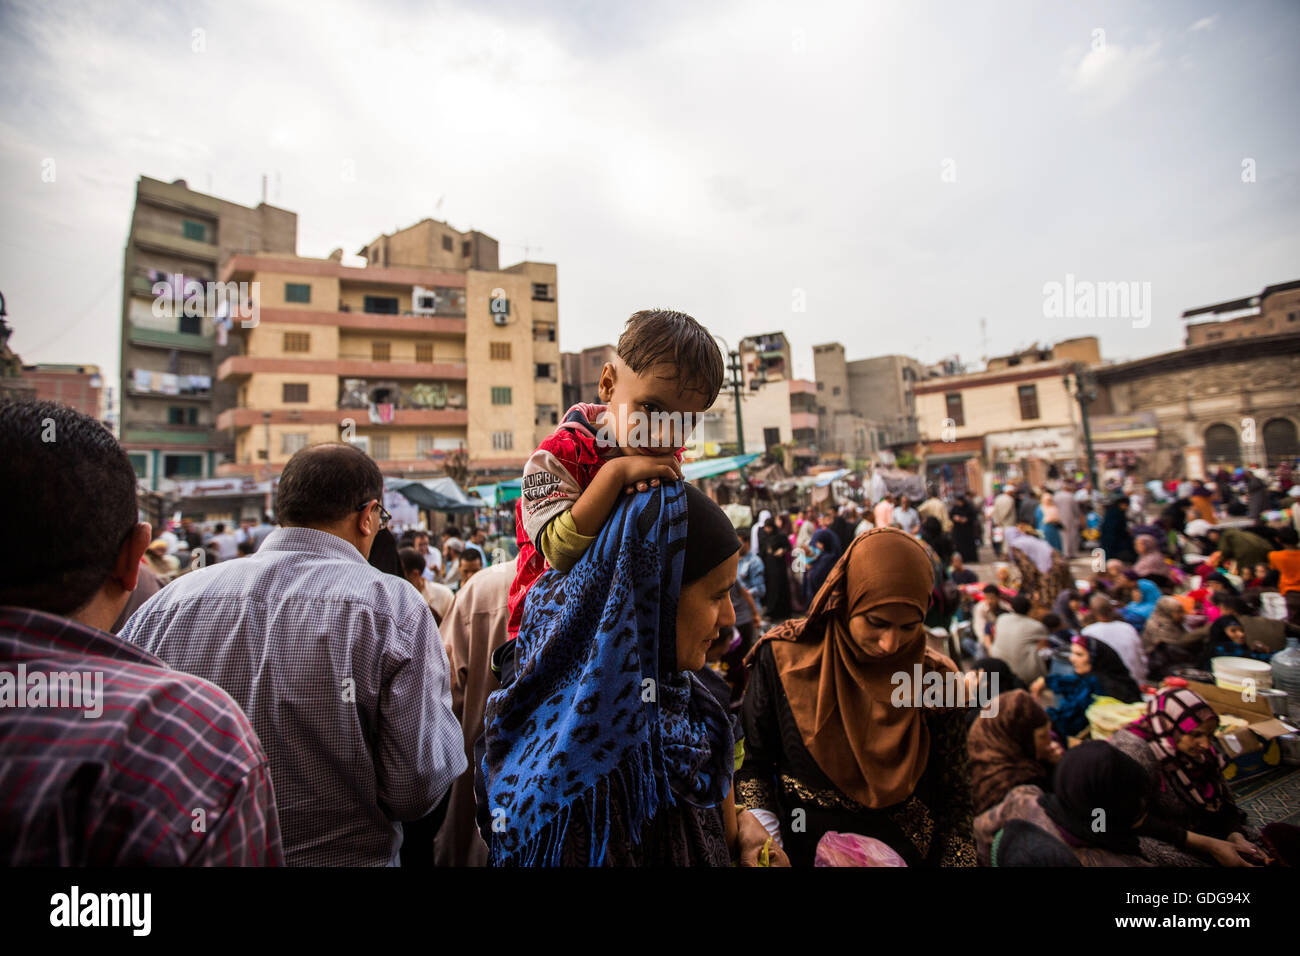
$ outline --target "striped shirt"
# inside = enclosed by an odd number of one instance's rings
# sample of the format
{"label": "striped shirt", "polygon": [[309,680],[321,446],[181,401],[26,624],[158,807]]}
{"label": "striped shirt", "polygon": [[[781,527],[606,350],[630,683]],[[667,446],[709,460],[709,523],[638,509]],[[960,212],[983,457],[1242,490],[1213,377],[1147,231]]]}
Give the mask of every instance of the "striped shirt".
{"label": "striped shirt", "polygon": [[168,585],[131,617],[121,637],[154,653],[178,669],[203,677],[225,689],[244,709],[266,748],[277,798],[286,859],[290,865],[396,865],[402,840],[400,821],[415,821],[435,809],[466,765],[461,729],[452,711],[447,656],[427,602],[407,580],[375,570],[352,544],[327,532],[305,528],[277,528],[253,555],[186,574]]}
{"label": "striped shirt", "polygon": [[284,864],[275,801],[265,753],[249,721],[226,693],[206,681],[172,669],[153,656],[109,634],[68,619],[21,608],[0,607],[0,864],[11,866],[270,865]]}

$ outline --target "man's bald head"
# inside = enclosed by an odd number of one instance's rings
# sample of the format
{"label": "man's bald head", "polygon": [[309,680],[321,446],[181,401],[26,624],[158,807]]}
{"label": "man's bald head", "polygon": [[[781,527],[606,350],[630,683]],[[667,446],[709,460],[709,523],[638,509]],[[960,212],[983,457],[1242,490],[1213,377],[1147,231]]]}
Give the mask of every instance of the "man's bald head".
{"label": "man's bald head", "polygon": [[320,527],[334,524],[352,515],[367,501],[383,498],[383,477],[373,460],[354,446],[344,443],[327,443],[306,448],[295,453],[285,467],[277,490],[276,509],[283,526]]}
{"label": "man's bald head", "polygon": [[1113,620],[1115,616],[1114,606],[1109,597],[1103,594],[1093,594],[1089,601],[1089,609],[1098,620],[1105,621]]}

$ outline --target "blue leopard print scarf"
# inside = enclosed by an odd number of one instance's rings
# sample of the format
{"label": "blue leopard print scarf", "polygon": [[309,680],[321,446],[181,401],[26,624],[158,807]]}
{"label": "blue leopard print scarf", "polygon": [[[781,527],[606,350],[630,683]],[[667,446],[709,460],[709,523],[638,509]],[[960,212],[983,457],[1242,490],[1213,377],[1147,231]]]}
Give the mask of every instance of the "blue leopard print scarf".
{"label": "blue leopard print scarf", "polygon": [[[582,814],[592,837],[589,865],[600,866],[605,857],[611,813],[624,814],[628,832],[638,835],[659,810],[680,800],[696,806],[715,806],[729,794],[734,760],[732,730],[724,709],[693,675],[676,669],[676,611],[686,542],[687,508],[683,484],[675,483],[623,498],[578,564],[568,574],[549,570],[530,587],[517,643],[514,681],[488,698],[485,711],[485,751],[482,765],[492,820],[490,851],[492,865],[558,865],[567,829],[573,814]],[[624,798],[612,808],[609,783],[617,779]]]}

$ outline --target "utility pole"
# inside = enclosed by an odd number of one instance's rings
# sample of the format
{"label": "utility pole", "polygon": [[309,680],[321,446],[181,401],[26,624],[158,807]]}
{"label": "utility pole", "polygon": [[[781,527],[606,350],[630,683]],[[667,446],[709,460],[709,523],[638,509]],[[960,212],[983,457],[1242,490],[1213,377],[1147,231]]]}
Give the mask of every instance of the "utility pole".
{"label": "utility pole", "polygon": [[[1082,364],[1076,363],[1070,368],[1074,375],[1076,389],[1074,396],[1080,408],[1087,460],[1087,468],[1094,495],[1099,491],[1090,428],[1088,405],[1097,398],[1094,381],[1091,375],[1083,370]],[[1070,372],[1066,371],[1065,384],[1068,394],[1070,387]]]}
{"label": "utility pole", "polygon": [[730,361],[727,369],[732,373],[731,386],[733,392],[736,420],[738,454],[745,455],[745,442],[743,430],[743,423],[741,407],[744,389],[740,353],[736,351],[729,351]]}

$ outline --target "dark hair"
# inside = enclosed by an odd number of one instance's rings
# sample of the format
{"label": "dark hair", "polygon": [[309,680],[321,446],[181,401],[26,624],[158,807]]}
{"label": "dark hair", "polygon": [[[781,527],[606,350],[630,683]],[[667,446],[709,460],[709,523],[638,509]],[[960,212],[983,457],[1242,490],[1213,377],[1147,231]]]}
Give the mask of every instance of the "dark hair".
{"label": "dark hair", "polygon": [[6,520],[3,555],[0,559],[0,603],[65,615],[85,607],[113,572],[120,552],[137,524],[136,474],[125,452],[103,424],[66,406],[48,401],[0,402],[0,482],[12,507]]}
{"label": "dark hair", "polygon": [[1012,610],[1015,614],[1022,615],[1027,615],[1031,609],[1032,606],[1029,598],[1022,594],[1017,594],[1011,601]]}
{"label": "dark hair", "polygon": [[292,456],[283,471],[277,491],[277,506],[282,526],[312,526],[337,522],[356,512],[360,505],[372,499],[383,499],[383,476],[372,459],[354,446],[344,443],[328,443],[301,449]]}
{"label": "dark hair", "polygon": [[225,523],[217,522],[214,528],[214,534],[220,534],[224,532],[225,528]]}
{"label": "dark hair", "polygon": [[244,556],[253,554],[255,551],[255,545],[253,541],[245,539],[247,540],[237,543],[237,550],[239,554]]}
{"label": "dark hair", "polygon": [[983,593],[988,594],[1000,595],[1000,590],[997,585],[990,583],[983,588]]}
{"label": "dark hair", "polygon": [[368,560],[371,565],[380,571],[400,577],[404,577],[403,566],[399,558],[396,540],[390,531],[385,528],[378,531],[370,549]]}
{"label": "dark hair", "polygon": [[485,565],[486,561],[482,551],[478,546],[470,544],[465,547],[461,554],[461,561],[470,560],[478,560],[481,565]]}
{"label": "dark hair", "polygon": [[639,374],[660,365],[672,366],[685,386],[704,395],[710,407],[716,400],[723,382],[724,366],[721,351],[709,332],[692,317],[682,312],[660,309],[640,310],[629,318],[617,344],[617,355],[633,372]]}
{"label": "dark hair", "polygon": [[426,562],[420,553],[413,548],[409,547],[404,547],[399,550],[398,555],[404,572],[407,576],[413,572],[423,574],[426,567]]}
{"label": "dark hair", "polygon": [[1042,618],[1041,622],[1049,632],[1053,632],[1061,628],[1062,622],[1061,617],[1054,613],[1048,613]]}
{"label": "dark hair", "polygon": [[1287,527],[1280,530],[1277,536],[1279,540],[1283,545],[1294,546],[1300,543],[1300,534],[1294,527]]}

